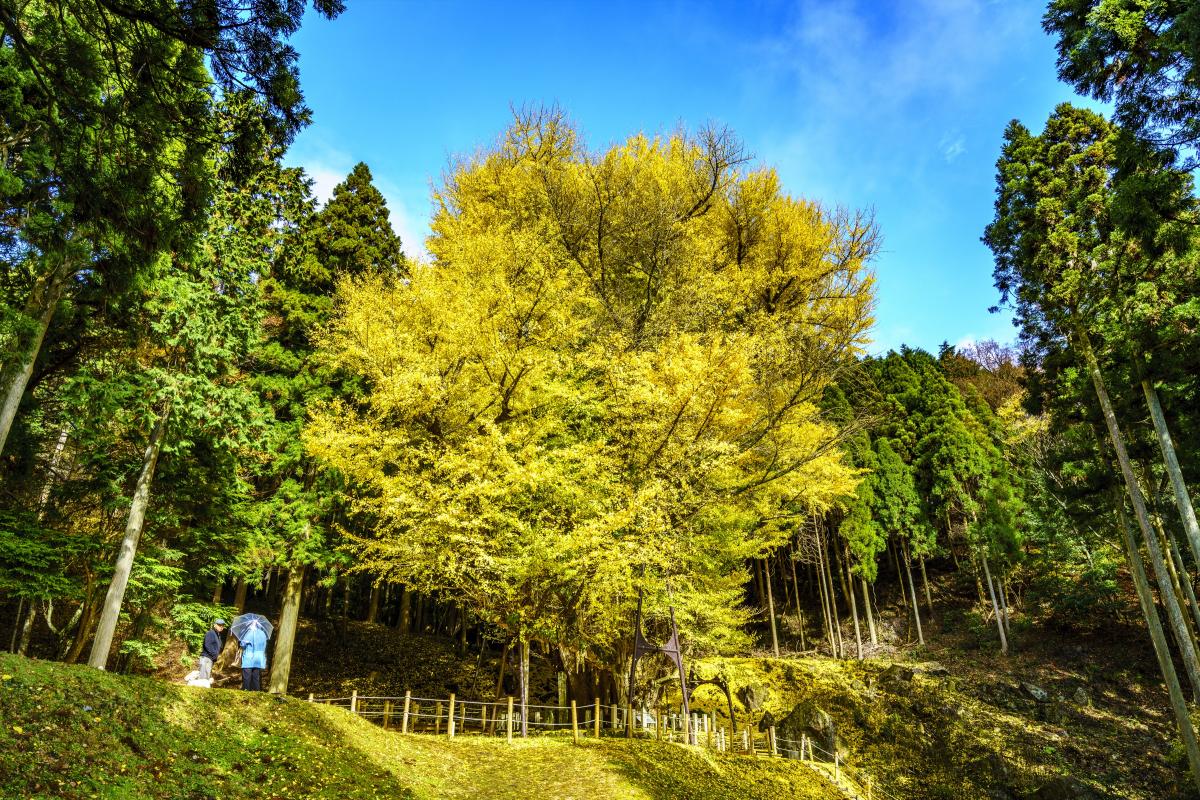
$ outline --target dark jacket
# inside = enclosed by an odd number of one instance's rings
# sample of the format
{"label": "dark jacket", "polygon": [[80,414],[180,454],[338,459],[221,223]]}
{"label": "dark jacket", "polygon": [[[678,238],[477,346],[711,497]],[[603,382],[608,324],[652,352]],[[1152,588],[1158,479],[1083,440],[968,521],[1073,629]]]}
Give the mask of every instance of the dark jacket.
{"label": "dark jacket", "polygon": [[205,635],[202,650],[202,657],[207,657],[215,662],[220,654],[222,647],[222,642],[219,633],[214,629],[209,629]]}

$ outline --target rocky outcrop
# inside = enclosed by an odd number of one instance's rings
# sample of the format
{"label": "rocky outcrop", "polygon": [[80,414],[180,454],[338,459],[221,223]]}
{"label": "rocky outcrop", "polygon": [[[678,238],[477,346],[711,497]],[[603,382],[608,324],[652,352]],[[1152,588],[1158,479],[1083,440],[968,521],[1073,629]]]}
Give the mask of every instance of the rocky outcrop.
{"label": "rocky outcrop", "polygon": [[831,758],[835,752],[845,757],[846,751],[839,739],[836,724],[831,715],[809,700],[796,705],[791,712],[776,723],[776,735],[778,739],[794,742],[799,742],[805,737],[812,741],[824,754],[818,753],[819,759]]}

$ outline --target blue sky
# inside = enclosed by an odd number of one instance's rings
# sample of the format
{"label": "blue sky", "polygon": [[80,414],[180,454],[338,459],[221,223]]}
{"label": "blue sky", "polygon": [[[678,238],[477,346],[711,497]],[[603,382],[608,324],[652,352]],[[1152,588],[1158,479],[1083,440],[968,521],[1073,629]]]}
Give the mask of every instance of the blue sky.
{"label": "blue sky", "polygon": [[732,127],[759,162],[777,169],[788,192],[830,204],[874,209],[885,242],[876,264],[878,291],[874,353],[907,344],[929,349],[986,338],[1014,340],[1009,316],[986,311],[997,300],[991,281],[991,256],[978,239],[992,215],[994,166],[1005,124],[1015,116],[1037,130],[1057,103],[1078,98],[1055,77],[1053,42],[1039,28],[1045,3],[1028,0],[810,0],[730,3],[680,2],[415,2],[348,0],[348,10],[333,23],[311,17],[293,41],[314,123],[299,136],[287,160],[308,170],[323,198],[359,159],[369,164],[392,209],[392,220],[409,254],[422,254],[432,190],[452,158],[491,145],[507,125],[514,105],[559,103],[577,124],[594,150],[638,132],[657,133],[714,122]]}

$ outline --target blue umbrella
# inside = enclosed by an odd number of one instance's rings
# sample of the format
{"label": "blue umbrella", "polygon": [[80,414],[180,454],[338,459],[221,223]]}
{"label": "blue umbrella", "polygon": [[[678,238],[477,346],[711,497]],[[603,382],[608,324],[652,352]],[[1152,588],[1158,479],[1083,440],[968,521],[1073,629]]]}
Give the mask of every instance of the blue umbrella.
{"label": "blue umbrella", "polygon": [[232,635],[240,641],[244,639],[246,634],[251,628],[256,626],[261,628],[268,639],[272,636],[273,630],[273,626],[269,620],[259,614],[251,613],[246,613],[238,616],[234,618],[230,627]]}

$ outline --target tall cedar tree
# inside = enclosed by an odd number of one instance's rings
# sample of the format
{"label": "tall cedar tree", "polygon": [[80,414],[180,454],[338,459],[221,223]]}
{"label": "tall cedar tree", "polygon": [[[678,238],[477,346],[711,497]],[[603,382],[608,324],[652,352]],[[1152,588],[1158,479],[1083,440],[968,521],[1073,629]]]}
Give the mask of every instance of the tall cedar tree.
{"label": "tall cedar tree", "polygon": [[305,569],[330,566],[337,560],[334,543],[338,526],[347,524],[344,481],[306,455],[301,441],[310,409],[340,399],[354,401],[362,392],[360,383],[314,357],[314,337],[332,318],[334,290],[340,281],[373,277],[393,280],[408,274],[400,240],[390,228],[388,209],[365,164],[360,163],[334,191],[331,199],[319,212],[309,213],[289,235],[289,245],[262,284],[266,313],[262,343],[255,357],[254,382],[273,414],[260,471],[254,478],[256,500],[248,510],[254,532],[240,569],[250,577],[272,567],[289,572],[271,672],[271,690],[285,692]]}

